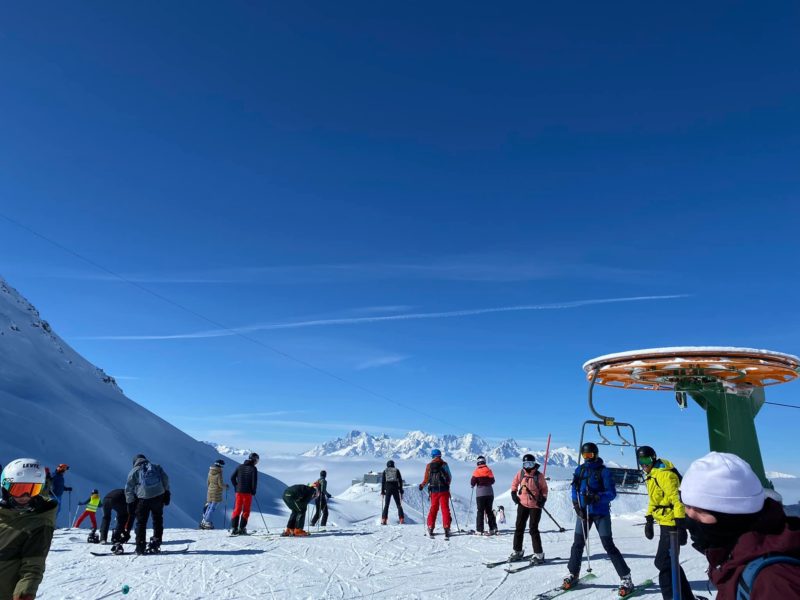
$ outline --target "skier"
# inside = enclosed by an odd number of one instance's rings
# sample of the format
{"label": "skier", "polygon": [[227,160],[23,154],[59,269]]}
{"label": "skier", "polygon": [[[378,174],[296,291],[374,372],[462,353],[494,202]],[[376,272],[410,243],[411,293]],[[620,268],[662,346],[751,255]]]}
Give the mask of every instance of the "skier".
{"label": "skier", "polygon": [[[65,474],[69,469],[69,465],[61,463],[57,466],[55,475],[52,476],[51,484],[52,492],[51,497],[54,497],[58,503],[57,519],[62,506],[62,497],[64,492],[72,492],[72,487],[65,486]],[[67,515],[67,516],[69,520],[69,515]]]}
{"label": "skier", "polygon": [[[649,446],[640,446],[637,450],[637,461],[646,475],[645,479],[649,500],[646,516],[645,537],[651,541],[654,537],[654,522],[658,522],[660,529],[659,540],[654,564],[659,571],[659,584],[664,600],[673,599],[672,568],[670,553],[670,532],[677,530],[681,546],[687,543],[685,516],[685,509],[679,495],[680,478],[671,461],[657,457],[655,450]],[[681,596],[682,600],[693,600],[694,594],[683,570],[679,565]]]}
{"label": "skier", "polygon": [[[129,513],[135,514],[136,520],[135,534],[136,538],[136,547],[135,551],[137,555],[155,553],[159,552],[163,534],[163,508],[169,505],[171,496],[168,477],[161,466],[150,462],[143,454],[137,454],[133,460],[133,467],[128,476],[125,489],[125,494]],[[152,514],[153,524],[153,535],[148,546],[146,544],[146,533],[148,518]]]}
{"label": "skier", "polygon": [[539,528],[539,524],[543,508],[547,499],[548,487],[544,477],[538,471],[539,465],[532,454],[525,454],[523,458],[522,469],[514,476],[511,487],[511,496],[513,501],[517,506],[517,513],[513,543],[513,549],[508,561],[515,561],[523,559],[523,540],[526,524],[528,524],[532,541],[533,555],[531,562],[538,565],[544,563],[544,555]]}
{"label": "skier", "polygon": [[207,499],[203,516],[199,526],[202,529],[213,529],[214,527],[212,520],[213,514],[215,510],[222,501],[223,495],[223,490],[229,489],[229,485],[223,482],[222,469],[225,464],[224,459],[218,459],[210,466],[207,481]]}
{"label": "skier", "polygon": [[320,476],[316,483],[317,483],[320,492],[315,501],[315,512],[310,525],[315,526],[321,517],[320,526],[324,528],[326,525],[328,517],[328,500],[332,497],[327,491],[326,470],[320,471]]}
{"label": "skier", "polygon": [[2,492],[0,503],[0,597],[4,600],[33,600],[44,575],[46,560],[52,540],[58,504],[56,500],[42,494],[45,484],[45,471],[37,459],[21,458],[8,463],[0,476],[0,488]]}
{"label": "skier", "polygon": [[587,535],[592,525],[596,527],[603,547],[610,559],[621,581],[618,592],[620,598],[629,595],[634,591],[630,570],[618,548],[613,543],[610,512],[610,503],[616,496],[615,484],[610,472],[605,467],[600,457],[597,445],[591,442],[582,444],[581,453],[584,462],[575,469],[571,489],[573,506],[577,516],[574,538],[568,565],[569,575],[565,577],[562,586],[564,590],[571,589],[577,584]]}
{"label": "skier", "polygon": [[492,509],[494,497],[493,486],[495,479],[492,471],[487,465],[485,457],[479,455],[476,462],[476,468],[473,472],[471,479],[471,487],[475,489],[475,495],[477,508],[476,525],[476,532],[483,535],[484,533],[484,519],[488,520],[489,530],[488,535],[497,535],[497,526],[494,513]]}
{"label": "skier", "polygon": [[431,454],[432,460],[427,464],[423,480],[418,486],[421,492],[427,484],[430,501],[430,508],[427,520],[427,532],[432,538],[438,512],[441,506],[444,532],[446,538],[450,537],[451,516],[449,504],[450,498],[450,487],[452,476],[448,464],[443,460],[439,449],[432,449]]}
{"label": "skier", "polygon": [[248,457],[234,472],[230,479],[235,491],[235,501],[231,521],[231,535],[247,535],[246,527],[251,510],[252,499],[257,490],[258,472],[256,466],[260,459],[259,455],[253,451]]}
{"label": "skier", "polygon": [[787,517],[780,503],[769,496],[775,492],[765,492],[760,481],[748,464],[738,456],[727,453],[712,452],[690,464],[680,486],[681,497],[686,509],[687,526],[695,548],[706,556],[709,564],[708,575],[717,588],[717,600],[782,599],[797,598],[800,583],[800,517]]}
{"label": "skier", "polygon": [[499,505],[497,510],[495,512],[496,518],[496,522],[499,524],[506,524],[506,520],[504,508],[502,505]]}
{"label": "skier", "polygon": [[80,528],[81,523],[89,516],[92,526],[93,535],[97,528],[96,512],[100,505],[100,498],[98,489],[93,489],[88,499],[82,502],[78,502],[78,506],[84,506],[86,507],[84,511],[72,526],[76,528]]}
{"label": "skier", "polygon": [[309,534],[303,528],[305,522],[307,507],[310,501],[319,497],[320,493],[320,486],[318,481],[310,485],[302,484],[294,485],[286,488],[283,495],[284,502],[291,512],[286,528],[282,535],[283,537],[294,536],[308,536]]}
{"label": "skier", "polygon": [[402,476],[400,471],[396,468],[393,460],[387,460],[386,467],[381,475],[381,495],[383,502],[381,524],[386,525],[388,521],[389,504],[393,498],[397,507],[399,523],[404,524],[404,513],[402,503],[402,498],[404,493]]}
{"label": "skier", "polygon": [[116,522],[115,527],[112,533],[112,543],[125,543],[130,539],[130,535],[132,515],[129,514],[125,497],[125,490],[122,488],[117,488],[105,495],[102,501],[103,516],[101,522],[99,536],[101,543],[105,544],[108,540],[108,532],[111,522],[112,512],[116,512]]}

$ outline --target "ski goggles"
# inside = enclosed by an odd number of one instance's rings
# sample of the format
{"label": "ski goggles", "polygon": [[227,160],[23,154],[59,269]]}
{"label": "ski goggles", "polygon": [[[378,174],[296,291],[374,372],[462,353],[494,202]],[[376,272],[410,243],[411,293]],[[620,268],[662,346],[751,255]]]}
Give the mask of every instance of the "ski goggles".
{"label": "ski goggles", "polygon": [[15,483],[6,481],[3,486],[12,497],[18,498],[27,495],[32,497],[40,494],[43,488],[43,484],[39,483]]}
{"label": "ski goggles", "polygon": [[523,468],[527,470],[533,469],[535,465],[535,461],[524,461],[523,464]]}
{"label": "ski goggles", "polygon": [[644,456],[638,458],[638,464],[644,466],[652,466],[654,461],[652,457]]}
{"label": "ski goggles", "polygon": [[590,460],[595,458],[596,457],[596,453],[592,452],[585,452],[583,453],[582,454],[582,458],[586,460]]}

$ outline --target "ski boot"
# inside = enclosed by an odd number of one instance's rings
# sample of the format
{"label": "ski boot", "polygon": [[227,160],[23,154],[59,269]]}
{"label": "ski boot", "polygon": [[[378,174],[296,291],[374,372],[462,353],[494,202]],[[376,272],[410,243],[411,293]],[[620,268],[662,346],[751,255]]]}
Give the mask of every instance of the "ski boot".
{"label": "ski boot", "polygon": [[544,553],[535,553],[532,558],[530,562],[534,565],[540,565],[544,564],[545,560],[544,557]]}
{"label": "ski boot", "polygon": [[399,517],[399,519],[398,523],[400,524],[404,524],[404,517],[400,516],[402,517]]}
{"label": "ski boot", "polygon": [[296,537],[302,537],[309,536],[309,533],[302,529],[294,529],[293,534]]}
{"label": "ski boot", "polygon": [[433,538],[434,536],[434,531],[433,527],[427,527],[427,533],[428,537]]}
{"label": "ski boot", "polygon": [[294,535],[294,530],[289,528],[286,528],[284,532],[280,535],[283,537],[293,537]]}
{"label": "ski boot", "polygon": [[572,574],[571,573],[566,577],[564,579],[561,588],[564,590],[570,590],[574,588],[577,584],[579,578],[578,575]]}
{"label": "ski boot", "polygon": [[520,561],[522,560],[524,556],[524,552],[522,550],[516,551],[518,550],[514,550],[509,556],[508,558],[508,562],[515,562]]}
{"label": "ski boot", "polygon": [[240,516],[238,526],[238,534],[241,535],[248,535],[246,527],[247,523],[247,519],[242,516]]}
{"label": "ski boot", "polygon": [[146,550],[146,554],[158,554],[160,551],[161,539],[153,537],[150,540],[150,541]]}
{"label": "ski boot", "polygon": [[496,529],[490,529],[489,531],[489,535],[491,536],[495,536],[498,534],[498,530]]}
{"label": "ski boot", "polygon": [[136,543],[135,554],[138,555],[143,555],[147,553],[147,549],[145,543],[143,542],[138,542]]}
{"label": "ski boot", "polygon": [[444,535],[445,539],[449,539],[451,536],[451,532],[449,527],[445,528],[444,529]]}
{"label": "ski boot", "polygon": [[239,531],[238,527],[235,527],[231,529],[230,535],[233,536],[237,536],[239,535]]}
{"label": "ski boot", "polygon": [[88,536],[87,537],[87,543],[99,543],[100,541],[99,535],[97,534],[95,529],[92,529]]}
{"label": "ski boot", "polygon": [[381,518],[381,525],[387,525],[388,519],[386,518]]}
{"label": "ski boot", "polygon": [[122,543],[114,543],[111,547],[111,553],[118,555],[124,554],[124,547]]}
{"label": "ski boot", "polygon": [[629,574],[621,578],[621,581],[618,593],[619,597],[626,597],[630,595],[635,591],[635,587],[632,581],[630,574]]}

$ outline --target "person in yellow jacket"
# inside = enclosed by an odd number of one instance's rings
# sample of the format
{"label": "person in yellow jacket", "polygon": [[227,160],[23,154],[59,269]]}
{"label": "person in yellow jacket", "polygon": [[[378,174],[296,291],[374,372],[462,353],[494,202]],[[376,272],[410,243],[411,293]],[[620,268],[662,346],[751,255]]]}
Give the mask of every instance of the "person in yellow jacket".
{"label": "person in yellow jacket", "polygon": [[99,492],[97,489],[92,490],[90,497],[86,501],[78,503],[79,507],[85,505],[86,508],[79,518],[75,522],[74,527],[79,529],[81,523],[86,519],[87,515],[90,519],[92,524],[92,531],[97,530],[96,512],[99,507],[101,502]]}
{"label": "person in yellow jacket", "polygon": [[[685,522],[685,508],[679,496],[680,479],[679,474],[670,461],[658,458],[654,449],[649,446],[640,446],[637,450],[637,461],[646,475],[645,479],[649,500],[645,525],[645,537],[649,540],[654,539],[654,521],[660,525],[660,535],[654,564],[659,571],[659,584],[663,599],[670,600],[673,596],[669,533],[677,529],[681,546],[687,543],[687,534]],[[680,582],[683,600],[693,600],[694,596],[683,569],[680,568]]]}

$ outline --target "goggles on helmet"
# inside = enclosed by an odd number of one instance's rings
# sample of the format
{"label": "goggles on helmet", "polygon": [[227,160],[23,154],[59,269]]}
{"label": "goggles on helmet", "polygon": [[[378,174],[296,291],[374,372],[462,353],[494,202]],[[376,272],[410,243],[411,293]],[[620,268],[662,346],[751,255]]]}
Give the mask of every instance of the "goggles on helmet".
{"label": "goggles on helmet", "polygon": [[523,464],[523,468],[527,470],[533,469],[535,465],[535,461],[524,461]]}
{"label": "goggles on helmet", "polygon": [[14,483],[9,481],[5,481],[3,486],[12,497],[18,498],[27,495],[33,497],[39,495],[43,488],[43,484],[39,483]]}
{"label": "goggles on helmet", "polygon": [[638,461],[639,465],[645,466],[649,466],[653,465],[654,461],[652,457],[646,456],[642,456],[638,458]]}
{"label": "goggles on helmet", "polygon": [[583,452],[582,455],[583,459],[588,460],[590,460],[596,458],[596,453],[592,452]]}

